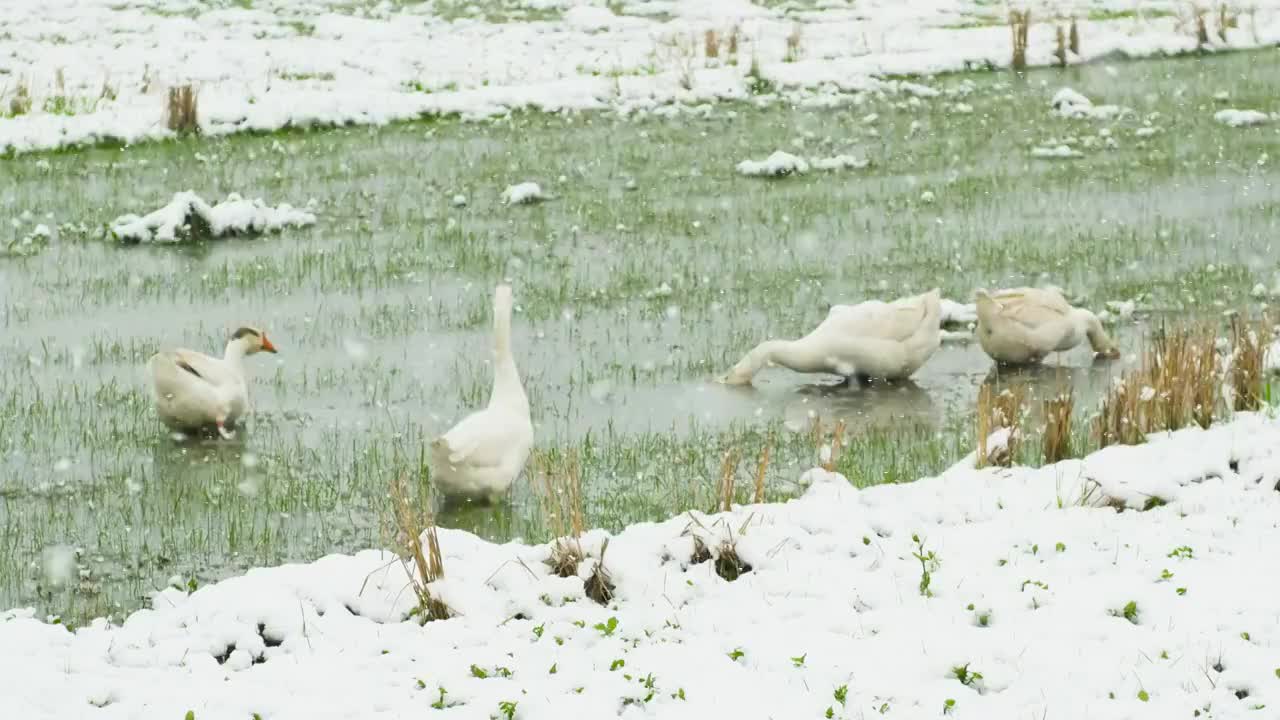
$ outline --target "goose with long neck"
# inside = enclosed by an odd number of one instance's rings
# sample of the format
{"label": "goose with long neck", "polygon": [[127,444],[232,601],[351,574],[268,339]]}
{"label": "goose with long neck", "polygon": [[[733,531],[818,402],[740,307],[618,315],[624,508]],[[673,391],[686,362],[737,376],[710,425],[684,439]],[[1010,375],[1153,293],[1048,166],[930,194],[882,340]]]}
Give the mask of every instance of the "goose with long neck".
{"label": "goose with long neck", "polygon": [[782,366],[801,373],[831,373],[865,382],[875,379],[896,380],[908,377],[920,368],[940,346],[941,302],[939,289],[934,289],[926,293],[889,302],[868,301],[855,305],[836,305],[831,307],[825,320],[809,334],[794,340],[767,340],[754,347],[718,381],[738,385],[749,384],[757,373],[767,366]]}
{"label": "goose with long neck", "polygon": [[249,410],[248,384],[246,379],[243,360],[246,356],[265,351],[275,353],[275,347],[262,330],[245,326],[235,331],[227,343],[222,359],[187,349],[158,352],[149,359],[148,366],[153,398],[159,419],[170,429],[185,432],[214,428],[223,438],[230,439],[235,435],[232,429]]}
{"label": "goose with long neck", "polygon": [[1088,310],[1071,306],[1058,290],[1022,287],[990,292],[983,290],[975,291],[975,301],[978,318],[976,333],[981,346],[996,362],[1004,364],[1022,364],[1038,362],[1051,353],[1070,350],[1087,341],[1098,356],[1114,359],[1120,356],[1119,349],[1105,331],[1099,318]]}
{"label": "goose with long neck", "polygon": [[493,347],[494,351],[492,392],[487,407],[466,417],[431,443],[431,465],[433,481],[446,498],[485,502],[492,502],[505,493],[523,470],[533,446],[533,431],[528,400],[513,356],[511,339],[512,289],[507,285],[499,285],[495,290],[493,300]]}

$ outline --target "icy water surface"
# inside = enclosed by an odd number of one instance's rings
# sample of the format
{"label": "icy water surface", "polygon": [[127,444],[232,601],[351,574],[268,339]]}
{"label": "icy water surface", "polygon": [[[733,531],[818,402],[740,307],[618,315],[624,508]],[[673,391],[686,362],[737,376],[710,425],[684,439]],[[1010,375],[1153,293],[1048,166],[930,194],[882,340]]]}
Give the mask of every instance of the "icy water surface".
{"label": "icy water surface", "polygon": [[[15,241],[40,222],[58,230],[52,245],[30,258],[0,257],[0,608],[29,603],[75,619],[138,607],[146,592],[171,580],[205,582],[250,567],[379,545],[387,482],[401,472],[422,479],[425,442],[488,398],[490,297],[495,281],[510,277],[516,293],[515,347],[531,398],[539,448],[574,447],[583,455],[587,522],[612,527],[710,505],[723,451],[738,448],[746,482],[762,446],[771,444],[770,497],[816,459],[811,418],[846,419],[852,440],[839,465],[858,484],[908,480],[942,469],[971,450],[973,398],[993,369],[977,346],[949,342],[911,382],[893,387],[833,387],[834,378],[768,370],[748,389],[710,382],[759,339],[803,335],[835,304],[940,289],[962,301],[976,288],[1053,282],[1096,311],[1112,300],[1139,300],[1143,323],[1212,316],[1253,303],[1254,285],[1277,285],[1280,125],[1232,130],[1212,120],[1223,106],[1272,110],[1280,89],[1280,53],[1268,52],[1007,74],[944,76],[923,81],[945,93],[936,99],[861,96],[836,109],[726,104],[673,119],[519,115],[496,123],[433,122],[111,148],[1,160],[0,218],[12,218]],[[250,358],[258,415],[234,442],[176,442],[160,430],[143,389],[142,365],[155,349],[173,344],[219,352],[229,330],[247,322],[265,327],[281,354]],[[103,225],[122,213],[151,211],[185,188],[213,200],[232,192],[300,206],[313,200],[320,221],[314,228],[194,247],[119,247],[97,240]],[[1088,409],[1118,369],[1080,349],[1015,377],[1043,396],[1069,385]],[[509,507],[446,511],[440,521],[496,538],[545,536],[535,497],[522,480]],[[733,166],[778,149],[816,158],[849,153],[872,160],[871,168],[769,180],[739,176]],[[1135,111],[1119,120],[1064,120],[1050,115],[1047,101],[1062,84]],[[538,206],[506,207],[498,199],[507,184],[537,180],[554,199]],[[1085,154],[1077,160],[1032,160],[1030,147],[1068,142]],[[1114,329],[1127,351],[1139,350],[1146,325],[1124,321]],[[74,572],[49,574],[47,557],[74,552]]]}

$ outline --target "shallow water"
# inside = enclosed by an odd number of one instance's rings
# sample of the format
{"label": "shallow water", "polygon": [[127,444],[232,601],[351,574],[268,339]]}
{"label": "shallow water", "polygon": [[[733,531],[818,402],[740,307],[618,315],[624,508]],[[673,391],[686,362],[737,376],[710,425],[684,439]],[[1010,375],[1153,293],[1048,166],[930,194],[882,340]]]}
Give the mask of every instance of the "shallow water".
{"label": "shallow water", "polygon": [[[0,258],[0,414],[0,607],[31,603],[74,618],[127,610],[172,576],[204,582],[253,565],[307,559],[382,543],[387,483],[400,472],[421,479],[424,442],[488,399],[489,298],[494,282],[508,276],[517,288],[515,347],[533,405],[539,447],[576,447],[583,453],[587,523],[613,527],[707,505],[724,450],[736,447],[747,465],[765,443],[775,447],[768,481],[780,487],[815,460],[810,424],[845,419],[853,444],[842,465],[856,482],[900,481],[940,470],[969,450],[974,399],[982,381],[1026,382],[1039,399],[1070,385],[1079,408],[1091,408],[1123,363],[1093,363],[1086,348],[1051,358],[1045,367],[999,374],[975,344],[947,343],[908,384],[837,388],[834,378],[766,370],[749,389],[711,382],[759,339],[804,335],[833,304],[941,288],[948,297],[965,300],[973,288],[1054,282],[1096,310],[1108,300],[1134,300],[1173,319],[1247,306],[1254,283],[1275,283],[1280,194],[1280,138],[1272,128],[1232,130],[1212,122],[1213,92],[1229,86],[1235,107],[1264,106],[1280,91],[1277,51],[1248,54],[1120,65],[1117,78],[1100,66],[1030,73],[1028,81],[974,74],[973,114],[951,113],[947,97],[908,109],[891,96],[828,112],[722,105],[710,119],[614,121],[604,116],[520,117],[485,125],[435,122],[89,150],[48,156],[48,172],[32,158],[0,160],[13,183],[0,194],[0,216],[98,228],[124,212],[147,212],[187,187],[212,200],[231,192],[301,205],[314,198],[321,221],[311,229],[190,247],[120,247],[67,231],[32,259]],[[152,351],[177,344],[216,353],[230,330],[247,322],[263,326],[282,353],[250,358],[257,415],[233,442],[174,441],[152,417],[140,370]],[[446,510],[440,522],[496,538],[545,536],[536,498],[523,480],[509,505]],[[737,176],[733,165],[780,148],[820,157],[846,151],[872,158],[871,169],[770,181]],[[1114,123],[1063,121],[1047,114],[1047,98],[1064,82],[1101,101],[1134,105],[1139,117]],[[1028,160],[1028,143],[1095,134],[1106,126],[1121,145],[1068,163]],[[38,560],[46,548],[63,544],[83,550],[70,583],[52,583]],[[540,206],[508,208],[497,201],[504,186],[533,178],[557,198]],[[1140,349],[1146,325],[1126,321],[1114,329],[1128,356]],[[1152,116],[1163,132],[1141,143],[1131,133]],[[940,88],[957,87],[966,75],[931,79]],[[882,117],[873,136],[861,118],[874,111]]]}

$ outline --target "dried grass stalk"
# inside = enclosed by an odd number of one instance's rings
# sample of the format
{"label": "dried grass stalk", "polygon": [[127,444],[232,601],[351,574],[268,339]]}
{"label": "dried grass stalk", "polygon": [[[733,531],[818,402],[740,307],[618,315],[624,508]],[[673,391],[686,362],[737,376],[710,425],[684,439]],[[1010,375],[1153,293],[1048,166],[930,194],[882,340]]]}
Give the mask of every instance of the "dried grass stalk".
{"label": "dried grass stalk", "polygon": [[167,96],[165,118],[166,126],[169,130],[179,134],[194,134],[199,133],[198,113],[198,95],[195,87],[189,84],[181,86],[169,88]]}
{"label": "dried grass stalk", "polygon": [[731,64],[736,64],[739,48],[740,27],[736,25],[731,28],[727,41],[727,55]]}
{"label": "dried grass stalk", "polygon": [[581,488],[581,466],[576,448],[562,454],[546,452],[536,453],[533,461],[540,508],[547,525],[556,536],[548,563],[554,573],[561,577],[574,576],[585,555],[579,542],[584,529]]}
{"label": "dried grass stalk", "polygon": [[1070,52],[1078,57],[1080,53],[1080,38],[1078,28],[1077,20],[1072,18],[1069,29],[1069,39],[1068,43]]}
{"label": "dried grass stalk", "polygon": [[717,31],[713,29],[707,29],[704,35],[704,53],[707,59],[714,59],[719,57],[720,51],[720,41]]}
{"label": "dried grass stalk", "polygon": [[1206,18],[1207,11],[1204,7],[1195,3],[1192,7],[1192,12],[1195,24],[1197,41],[1198,47],[1203,48],[1209,44],[1209,35]]}
{"label": "dried grass stalk", "polygon": [[1043,402],[1043,412],[1045,420],[1045,427],[1043,439],[1043,452],[1045,464],[1052,464],[1071,457],[1071,422],[1074,406],[1073,388],[1069,385],[1055,396]]}
{"label": "dried grass stalk", "polygon": [[717,490],[717,506],[720,512],[731,512],[735,488],[736,474],[738,459],[736,449],[731,448],[723,455]]}
{"label": "dried grass stalk", "polygon": [[[1016,456],[1021,440],[1021,423],[1024,413],[1026,390],[1025,385],[1015,385],[996,393],[992,384],[984,382],[979,391],[977,413],[978,450],[976,467],[981,468],[989,465],[1010,466]],[[1005,445],[1002,449],[988,449],[987,442],[991,435],[1001,428],[1009,429]]]}
{"label": "dried grass stalk", "polygon": [[1239,27],[1238,14],[1229,8],[1226,3],[1220,3],[1218,10],[1218,32],[1221,42],[1227,43],[1227,29],[1234,29]]}
{"label": "dried grass stalk", "polygon": [[391,486],[392,516],[395,527],[394,546],[408,577],[418,604],[410,615],[417,615],[421,622],[448,618],[451,613],[447,606],[430,592],[429,585],[444,576],[443,561],[438,539],[437,528],[427,502],[422,502],[419,508],[413,500],[407,474],[400,474]]}
{"label": "dried grass stalk", "polygon": [[606,538],[601,546],[600,553],[594,571],[584,584],[584,591],[587,596],[601,605],[607,605],[613,598],[616,587],[612,581],[611,576],[605,565],[605,556],[610,539]]}
{"label": "dried grass stalk", "polygon": [[1067,42],[1066,33],[1061,25],[1055,26],[1056,42],[1055,57],[1062,68],[1067,66]]}
{"label": "dried grass stalk", "polygon": [[770,461],[771,446],[767,443],[763,449],[759,458],[755,480],[753,500],[753,504],[760,504],[765,502],[765,481],[767,469]]}
{"label": "dried grass stalk", "polygon": [[1016,10],[1010,11],[1009,18],[1012,34],[1012,51],[1011,66],[1016,72],[1026,69],[1026,54],[1028,42],[1029,27],[1031,23],[1031,13],[1029,9],[1020,11]]}
{"label": "dried grass stalk", "polygon": [[15,117],[24,115],[30,112],[32,106],[32,102],[29,85],[23,79],[19,79],[15,88],[14,95],[10,100],[9,105],[9,115]]}
{"label": "dried grass stalk", "polygon": [[1236,314],[1231,317],[1231,328],[1234,346],[1231,367],[1231,380],[1233,391],[1233,410],[1238,411],[1257,411],[1265,407],[1265,355],[1273,340],[1274,331],[1269,319],[1265,314],[1259,322],[1249,323]]}
{"label": "dried grass stalk", "polygon": [[799,23],[794,23],[791,31],[786,38],[786,52],[784,56],[784,62],[793,62],[801,58],[802,32],[802,25]]}

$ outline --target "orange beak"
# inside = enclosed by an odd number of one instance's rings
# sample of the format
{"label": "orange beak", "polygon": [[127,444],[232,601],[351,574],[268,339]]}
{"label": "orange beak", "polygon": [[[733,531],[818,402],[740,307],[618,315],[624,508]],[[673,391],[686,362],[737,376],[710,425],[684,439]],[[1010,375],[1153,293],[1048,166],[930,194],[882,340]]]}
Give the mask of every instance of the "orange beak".
{"label": "orange beak", "polygon": [[262,350],[273,353],[277,353],[277,349],[264,334],[262,337]]}

